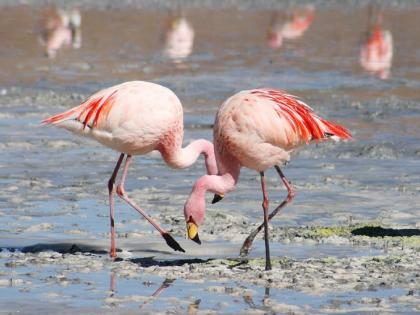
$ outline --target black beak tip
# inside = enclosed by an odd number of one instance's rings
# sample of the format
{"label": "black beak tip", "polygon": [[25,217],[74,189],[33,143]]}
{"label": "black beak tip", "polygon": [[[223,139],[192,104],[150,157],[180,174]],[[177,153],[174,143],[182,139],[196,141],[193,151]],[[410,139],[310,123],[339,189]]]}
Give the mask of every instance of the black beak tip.
{"label": "black beak tip", "polygon": [[214,204],[222,200],[224,198],[220,195],[216,194],[214,194],[214,197],[211,203]]}
{"label": "black beak tip", "polygon": [[193,238],[192,239],[193,241],[200,245],[201,245],[201,239],[200,241],[199,237],[197,233],[196,236]]}
{"label": "black beak tip", "polygon": [[168,233],[167,233],[162,234],[162,235],[166,242],[168,246],[172,248],[172,249],[176,251],[185,252],[185,251],[175,239]]}

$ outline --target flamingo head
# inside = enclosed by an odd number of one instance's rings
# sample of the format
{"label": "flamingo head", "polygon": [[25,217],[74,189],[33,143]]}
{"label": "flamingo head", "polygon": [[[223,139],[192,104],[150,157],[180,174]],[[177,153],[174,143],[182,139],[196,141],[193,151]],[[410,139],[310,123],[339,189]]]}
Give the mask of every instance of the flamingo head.
{"label": "flamingo head", "polygon": [[186,202],[184,206],[184,214],[186,222],[187,228],[187,232],[188,238],[194,241],[199,244],[201,244],[198,234],[198,228],[204,221],[205,214],[206,208],[204,195],[199,199],[196,194],[193,193],[190,197]]}

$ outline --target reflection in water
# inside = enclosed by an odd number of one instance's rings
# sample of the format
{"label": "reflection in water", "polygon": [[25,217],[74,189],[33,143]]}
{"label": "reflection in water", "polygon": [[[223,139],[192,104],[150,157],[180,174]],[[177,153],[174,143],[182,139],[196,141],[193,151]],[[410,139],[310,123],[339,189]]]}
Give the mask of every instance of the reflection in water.
{"label": "reflection in water", "polygon": [[188,315],[193,315],[197,314],[199,308],[200,302],[201,304],[201,299],[198,299],[188,305],[187,314]]}
{"label": "reflection in water", "polygon": [[115,271],[111,271],[110,278],[110,297],[113,297],[116,291],[116,275]]}
{"label": "reflection in water", "polygon": [[270,295],[270,286],[266,285],[265,290],[264,296],[262,300],[262,305],[260,306],[256,305],[253,300],[252,296],[249,294],[247,294],[243,295],[243,299],[245,303],[251,307],[253,309],[260,309],[264,311],[266,311],[269,307],[268,303]]}
{"label": "reflection in water", "polygon": [[393,43],[391,31],[383,29],[382,25],[383,17],[383,12],[374,13],[372,7],[369,7],[369,13],[368,28],[365,40],[363,41],[360,54],[360,65],[366,70],[377,75],[380,79],[385,79],[389,78],[393,55]]}
{"label": "reflection in water", "polygon": [[166,289],[171,286],[171,285],[175,280],[176,279],[172,279],[166,278],[162,283],[158,289],[141,305],[140,305],[139,309],[145,308],[143,307],[148,304],[152,301],[158,296]]}
{"label": "reflection in water", "polygon": [[[109,288],[110,293],[109,297],[113,298],[116,292],[116,275],[115,271],[112,270],[110,274],[110,290]],[[108,306],[112,308],[118,307],[117,306],[117,304],[115,303],[110,303]]]}
{"label": "reflection in water", "polygon": [[165,39],[164,54],[175,62],[178,63],[182,62],[183,60],[191,54],[193,48],[194,38],[194,30],[190,23],[182,15],[177,17],[172,17],[168,23],[165,29]]}
{"label": "reflection in water", "polygon": [[81,15],[79,10],[75,9],[68,10],[60,9],[49,9],[44,12],[39,32],[39,40],[42,45],[45,46],[45,53],[48,58],[54,58],[57,54],[58,50],[65,46],[71,46],[76,49],[80,48],[82,39],[81,36]]}
{"label": "reflection in water", "polygon": [[277,12],[273,13],[268,31],[268,43],[270,47],[274,48],[278,48],[282,45],[283,39],[296,39],[300,37],[304,34],[311,24],[314,18],[315,13],[315,9],[313,5],[309,5],[302,7],[293,9],[291,12],[287,13],[285,19],[283,17],[281,13]]}
{"label": "reflection in water", "polygon": [[264,297],[262,301],[263,305],[266,306],[267,306],[267,302],[270,296],[270,287],[268,286],[265,287],[265,292]]}

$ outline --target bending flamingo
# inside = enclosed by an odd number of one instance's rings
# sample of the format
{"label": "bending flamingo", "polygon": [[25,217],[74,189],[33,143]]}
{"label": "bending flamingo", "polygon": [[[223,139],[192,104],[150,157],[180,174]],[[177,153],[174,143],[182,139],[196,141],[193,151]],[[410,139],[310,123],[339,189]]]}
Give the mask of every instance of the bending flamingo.
{"label": "bending flamingo", "polygon": [[[133,81],[124,83],[104,89],[92,95],[80,105],[60,114],[55,115],[44,120],[44,124],[52,124],[66,129],[76,134],[93,138],[102,144],[121,153],[111,177],[108,182],[110,211],[111,239],[110,257],[116,257],[114,219],[114,192],[142,215],[157,229],[164,238],[169,246],[175,250],[184,251],[172,237],[128,197],[125,191],[124,185],[128,169],[133,155],[141,155],[156,150],[160,152],[167,165],[173,168],[185,168],[193,164],[202,152],[205,157],[205,162],[208,174],[217,174],[217,168],[212,143],[202,139],[194,141],[186,147],[182,149],[183,133],[183,111],[181,103],[177,96],[169,89],[154,83],[139,81]],[[120,184],[115,188],[115,179],[125,155],[127,155],[121,178]]]}
{"label": "bending flamingo", "polygon": [[[268,221],[276,212],[269,217],[268,212],[269,201],[267,195],[264,171],[274,166],[288,191],[287,199],[275,211],[283,207],[293,199],[294,195],[293,188],[280,169],[280,165],[284,165],[290,158],[290,153],[296,148],[313,140],[318,141],[330,139],[350,139],[351,135],[344,127],[326,120],[316,115],[311,108],[301,101],[279,90],[267,89],[257,89],[239,92],[225,101],[220,108],[217,114],[214,127],[214,146],[219,175],[206,175],[197,180],[194,185],[191,193],[184,206],[184,213],[187,224],[188,237],[200,243],[198,236],[198,226],[203,223],[206,209],[204,195],[207,190],[216,194],[213,203],[221,199],[224,193],[234,190],[238,180],[241,167],[247,167],[260,172],[263,201],[266,259],[266,271],[271,269],[268,232]],[[249,249],[252,243],[252,239],[243,245]]]}
{"label": "bending flamingo", "polygon": [[45,51],[48,58],[55,58],[60,47],[72,45],[76,49],[81,47],[81,15],[78,9],[69,10],[59,9],[50,9],[45,12],[44,20],[40,29],[39,40],[41,44],[45,46]]}

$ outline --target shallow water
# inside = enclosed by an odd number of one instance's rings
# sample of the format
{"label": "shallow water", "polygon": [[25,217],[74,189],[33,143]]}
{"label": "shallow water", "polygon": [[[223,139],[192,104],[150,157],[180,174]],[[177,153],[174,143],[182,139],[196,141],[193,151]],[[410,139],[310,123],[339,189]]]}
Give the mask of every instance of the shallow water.
{"label": "shallow water", "polygon": [[[46,8],[40,6],[16,5],[0,6],[0,150],[0,245],[4,248],[19,248],[31,245],[55,242],[83,244],[92,239],[106,250],[109,230],[106,183],[118,155],[92,141],[76,137],[61,130],[38,126],[43,118],[76,105],[97,89],[126,80],[149,80],[170,87],[182,100],[185,112],[185,143],[198,138],[211,139],[211,128],[216,110],[225,98],[239,90],[264,86],[284,89],[299,96],[319,113],[350,128],[355,138],[353,142],[312,145],[298,150],[284,171],[296,187],[297,197],[272,223],[273,229],[291,226],[337,225],[372,220],[388,226],[420,227],[420,106],[420,45],[418,38],[420,5],[398,3],[383,7],[383,27],[392,33],[394,54],[389,76],[386,80],[364,70],[359,63],[360,48],[368,25],[368,7],[360,4],[330,5],[323,3],[316,8],[314,21],[300,38],[283,40],[282,46],[274,50],[267,43],[267,30],[276,11],[282,23],[286,8],[268,10],[265,5],[252,9],[227,9],[187,7],[182,10],[195,32],[191,54],[173,61],[165,52],[165,39],[170,13],[160,8],[143,9],[124,7],[112,10],[93,2],[89,5],[78,5],[82,15],[82,45],[80,49],[61,48],[54,59],[46,58],[39,40],[39,21]],[[182,207],[194,181],[203,173],[203,161],[187,170],[169,170],[157,154],[135,158],[127,182],[127,190],[141,206],[185,243]],[[229,194],[220,204],[208,205],[207,221],[200,234],[204,248],[185,255],[218,258],[237,256],[241,242],[254,225],[262,220],[258,173],[243,169],[236,193]],[[68,307],[95,309],[100,307],[136,309],[143,300],[107,304],[109,267],[88,275],[82,273],[74,276],[84,283],[91,281],[98,283],[94,290],[77,283],[59,288],[45,280],[49,275],[57,273],[56,266],[47,267],[28,266],[18,273],[39,273],[31,290],[27,292],[13,285],[0,287],[2,302],[24,298],[29,301],[45,295],[53,313],[55,303],[49,292],[68,297]],[[207,284],[197,286],[178,278],[162,296],[157,304],[145,305],[151,312],[163,303],[176,310],[186,310],[189,304],[201,299],[199,309],[232,313],[252,309],[252,303],[226,293],[206,290]],[[307,312],[314,309],[327,311],[328,306],[346,309],[348,300],[360,301],[361,297],[389,299],[391,295],[405,294],[405,289],[394,288],[372,292],[348,292],[343,295],[330,293],[315,298],[297,291],[272,289],[269,297],[278,303],[299,304],[301,300],[309,301]],[[117,201],[117,245],[139,257],[146,255],[144,246],[137,250],[133,243],[157,245],[160,241],[148,224],[126,205]],[[273,255],[305,259],[312,257],[357,257],[383,254],[383,250],[339,244],[285,244],[273,242]],[[118,279],[118,296],[150,295],[164,279],[146,273],[135,279]],[[284,198],[285,192],[274,171],[268,171],[268,182],[272,208]],[[265,288],[233,281],[216,285],[254,290],[255,306],[264,311],[263,299]],[[264,243],[257,241],[251,257],[264,257]],[[409,310],[412,304],[400,302],[394,304],[388,301],[392,310]],[[10,270],[0,267],[0,279],[8,279]],[[166,251],[165,259],[185,256]],[[138,281],[152,281],[154,286],[138,285]],[[19,307],[28,312],[30,305],[22,302]]]}

